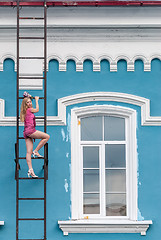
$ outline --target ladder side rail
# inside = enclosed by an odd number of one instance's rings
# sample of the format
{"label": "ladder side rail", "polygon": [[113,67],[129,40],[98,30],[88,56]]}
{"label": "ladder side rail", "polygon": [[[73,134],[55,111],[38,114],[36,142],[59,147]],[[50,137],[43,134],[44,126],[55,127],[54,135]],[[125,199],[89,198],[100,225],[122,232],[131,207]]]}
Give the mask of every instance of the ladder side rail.
{"label": "ladder side rail", "polygon": [[[44,0],[44,131],[46,134],[46,113],[47,115],[46,106],[47,85],[46,82],[46,66],[47,50],[47,32],[47,9],[46,0]],[[46,146],[44,146],[44,240],[46,240],[46,209],[46,169]]]}
{"label": "ladder side rail", "polygon": [[46,70],[47,54],[47,9],[46,0],[44,0],[44,131],[46,134],[46,114],[47,114],[46,110],[46,106],[47,98],[46,100],[47,94],[47,88],[46,79],[47,81],[46,76]]}
{"label": "ladder side rail", "polygon": [[17,158],[17,143],[15,143],[15,165],[16,163],[15,168],[15,180],[17,180],[17,169],[18,165],[17,160],[18,156]]}
{"label": "ladder side rail", "polygon": [[15,164],[17,165],[16,170],[17,171],[16,178],[17,176],[16,185],[16,217],[16,240],[18,240],[19,236],[19,220],[18,222],[19,214],[19,208],[18,204],[19,192],[19,160],[18,158],[19,154],[19,0],[17,0],[17,136],[16,153],[17,157],[16,158],[17,163]]}

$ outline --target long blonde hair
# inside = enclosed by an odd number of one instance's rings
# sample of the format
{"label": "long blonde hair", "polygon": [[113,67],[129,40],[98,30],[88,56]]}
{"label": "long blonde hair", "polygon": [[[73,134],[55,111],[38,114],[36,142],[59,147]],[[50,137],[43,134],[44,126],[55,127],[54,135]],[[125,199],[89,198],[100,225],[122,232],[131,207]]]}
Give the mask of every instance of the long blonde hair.
{"label": "long blonde hair", "polygon": [[21,122],[24,122],[27,108],[28,108],[27,103],[26,105],[27,101],[31,98],[25,97],[22,102],[21,106],[20,117]]}

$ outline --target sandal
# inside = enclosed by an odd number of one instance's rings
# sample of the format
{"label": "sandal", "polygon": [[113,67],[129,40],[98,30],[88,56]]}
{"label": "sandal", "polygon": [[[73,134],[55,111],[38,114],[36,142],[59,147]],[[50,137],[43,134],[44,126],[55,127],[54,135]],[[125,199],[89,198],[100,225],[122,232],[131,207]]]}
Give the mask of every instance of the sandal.
{"label": "sandal", "polygon": [[36,176],[35,174],[32,168],[28,170],[28,174],[27,172],[29,179],[30,177],[34,178],[38,178],[37,174]]}
{"label": "sandal", "polygon": [[32,153],[34,158],[38,157],[36,158],[42,158],[44,157],[40,155],[37,151],[33,151],[33,153]]}

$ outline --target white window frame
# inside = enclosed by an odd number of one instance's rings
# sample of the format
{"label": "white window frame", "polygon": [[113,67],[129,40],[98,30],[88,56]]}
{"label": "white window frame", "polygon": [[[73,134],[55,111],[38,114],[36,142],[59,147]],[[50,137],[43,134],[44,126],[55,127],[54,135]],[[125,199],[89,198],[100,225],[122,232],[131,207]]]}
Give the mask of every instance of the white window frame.
{"label": "white window frame", "polygon": [[126,122],[126,126],[128,150],[126,154],[127,158],[127,181],[126,179],[127,185],[127,204],[128,210],[127,208],[128,216],[120,216],[116,217],[108,216],[103,217],[99,215],[95,215],[91,214],[87,216],[87,218],[94,219],[107,219],[116,220],[120,219],[133,220],[137,220],[137,165],[136,142],[136,111],[132,109],[118,106],[104,105],[95,105],[93,106],[84,107],[76,109],[72,109],[71,114],[71,183],[72,191],[71,195],[72,209],[72,219],[84,219],[85,215],[81,215],[82,203],[82,178],[80,169],[82,169],[81,151],[80,142],[80,127],[81,127],[79,119],[83,117],[102,114],[125,118]]}
{"label": "white window frame", "polygon": [[[109,105],[94,105],[85,107],[75,108],[71,110],[71,220],[58,220],[59,227],[63,232],[64,235],[68,235],[70,233],[139,233],[142,235],[146,235],[146,231],[148,230],[150,224],[152,224],[152,220],[137,221],[137,155],[136,132],[137,123],[136,125],[136,111],[130,108],[123,107],[119,106]],[[85,219],[81,219],[80,212],[80,201],[81,197],[80,190],[81,182],[82,180],[80,174],[81,165],[80,144],[80,125],[79,118],[89,116],[95,114],[104,114],[121,117],[128,119],[126,126],[129,130],[128,136],[130,140],[128,147],[130,155],[130,161],[127,161],[129,185],[130,186],[129,190],[128,203],[129,207],[127,219],[118,217],[117,218],[111,217],[107,217],[103,218],[99,217],[90,217]]]}

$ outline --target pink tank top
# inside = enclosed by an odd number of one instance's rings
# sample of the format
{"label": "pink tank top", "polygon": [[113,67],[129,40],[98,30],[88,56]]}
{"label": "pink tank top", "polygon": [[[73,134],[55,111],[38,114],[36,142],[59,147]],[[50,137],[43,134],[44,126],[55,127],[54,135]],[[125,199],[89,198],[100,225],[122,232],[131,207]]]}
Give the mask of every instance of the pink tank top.
{"label": "pink tank top", "polygon": [[27,128],[35,128],[36,125],[35,116],[31,111],[31,108],[28,108],[26,111],[25,119],[24,123],[24,127]]}

